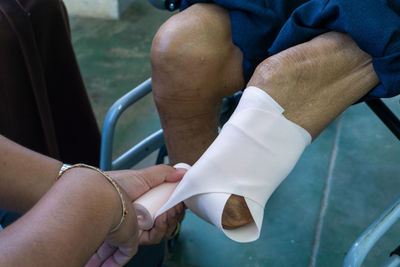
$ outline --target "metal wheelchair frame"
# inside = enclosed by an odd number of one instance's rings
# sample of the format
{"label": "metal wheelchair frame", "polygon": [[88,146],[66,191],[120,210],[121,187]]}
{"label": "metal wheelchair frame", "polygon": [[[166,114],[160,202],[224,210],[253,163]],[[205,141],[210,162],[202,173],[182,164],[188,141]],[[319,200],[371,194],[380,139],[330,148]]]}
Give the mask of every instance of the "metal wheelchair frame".
{"label": "metal wheelchair frame", "polygon": [[[104,170],[109,170],[129,168],[136,164],[156,150],[164,146],[164,135],[161,129],[149,136],[112,162],[112,150],[116,123],[123,112],[129,107],[151,92],[151,79],[148,79],[115,102],[109,110],[105,119],[102,132],[100,167]],[[343,263],[343,267],[355,267],[360,266],[369,252],[376,243],[400,217],[400,197],[396,202],[385,211],[374,223],[369,226],[353,244],[346,255]],[[369,107],[382,121],[400,141],[400,119],[379,99],[365,102]],[[239,93],[232,97],[225,99],[222,108],[221,119],[223,124],[227,120],[233,111],[231,106],[237,104],[240,98]],[[147,0],[154,6],[160,9],[166,9],[172,12],[180,7],[181,0]],[[383,266],[389,267],[400,266],[400,245]],[[159,163],[163,155],[159,153],[157,161]]]}
{"label": "metal wheelchair frame", "polygon": [[[157,131],[136,145],[112,162],[112,151],[115,128],[118,120],[122,113],[129,107],[151,92],[151,79],[148,79],[115,102],[109,110],[105,119],[102,132],[100,167],[104,170],[110,170],[130,168],[155,151],[164,145],[164,136],[162,130]],[[354,243],[346,255],[343,263],[343,267],[355,267],[360,266],[369,252],[376,243],[386,232],[400,217],[400,197],[396,202],[385,211]],[[393,133],[400,140],[400,121],[380,99],[366,102],[373,111]],[[224,99],[221,116],[226,118],[232,113],[232,103],[236,105],[240,97],[239,93],[230,98]],[[396,251],[383,266],[390,267],[399,266],[400,262],[400,257]]]}
{"label": "metal wheelchair frame", "polygon": [[[400,217],[400,197],[395,202],[376,219],[361,235],[354,243],[346,255],[343,263],[343,267],[351,267],[360,266],[369,252],[379,240],[391,227]],[[367,101],[366,103],[370,108],[382,121],[400,141],[400,121],[396,115],[384,104],[382,100],[377,99],[375,100]],[[399,248],[396,249],[396,253],[391,253],[390,258],[383,266],[390,267],[400,266],[400,257]]]}
{"label": "metal wheelchair frame", "polygon": [[[113,161],[112,160],[112,152],[115,128],[119,118],[125,110],[151,92],[151,80],[150,78],[126,94],[114,103],[109,110],[103,123],[102,134],[100,158],[100,168],[104,170],[113,170],[130,168],[138,163],[143,159],[164,145],[164,139],[163,130],[161,129],[152,134]],[[232,106],[236,106],[241,96],[241,91],[232,96],[223,100],[221,115],[222,122],[226,121],[233,111]]]}

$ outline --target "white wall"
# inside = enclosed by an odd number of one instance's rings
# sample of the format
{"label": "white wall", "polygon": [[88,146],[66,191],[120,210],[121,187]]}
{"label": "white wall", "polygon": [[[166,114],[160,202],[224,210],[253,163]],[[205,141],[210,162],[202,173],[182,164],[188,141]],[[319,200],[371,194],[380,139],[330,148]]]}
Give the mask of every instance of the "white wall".
{"label": "white wall", "polygon": [[78,16],[98,18],[111,19],[118,19],[121,14],[134,0],[64,0],[65,5],[66,4],[69,14]]}

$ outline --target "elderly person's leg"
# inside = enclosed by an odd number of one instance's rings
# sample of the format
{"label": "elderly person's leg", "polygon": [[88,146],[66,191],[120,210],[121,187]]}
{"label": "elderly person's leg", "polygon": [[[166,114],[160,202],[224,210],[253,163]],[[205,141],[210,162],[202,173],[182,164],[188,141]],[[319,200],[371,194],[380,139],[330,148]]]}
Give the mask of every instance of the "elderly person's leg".
{"label": "elderly person's leg", "polygon": [[[217,136],[217,122],[221,99],[237,91],[243,84],[241,64],[241,53],[231,42],[231,36],[228,15],[223,9],[209,4],[196,5],[173,17],[162,26],[154,40],[152,51],[153,81],[154,96],[165,132],[167,145],[172,164],[181,161],[193,164]],[[369,56],[365,54],[347,37],[341,34],[330,33],[287,50],[264,61],[257,69],[249,84],[265,90],[279,103],[285,108],[285,116],[310,132],[314,138],[341,112],[368,92],[377,82],[377,78],[373,71]],[[223,227],[230,230],[252,221],[243,198],[233,195],[227,202],[222,220]]]}
{"label": "elderly person's leg", "polygon": [[242,55],[240,51],[232,42],[229,14],[226,10],[213,4],[195,4],[182,12],[172,17],[160,28],[153,41],[151,53],[153,94],[160,116],[165,135],[166,143],[171,163],[185,162],[192,164],[200,157],[216,137],[221,103],[222,99],[242,89],[245,85],[242,72]]}
{"label": "elderly person's leg", "polygon": [[296,46],[286,50],[266,60],[260,64],[248,85],[259,87],[273,97],[285,110],[284,114],[286,118],[306,129],[314,139],[339,115],[346,109],[365,95],[378,84],[379,80],[373,69],[371,57],[360,49],[348,35],[335,32],[331,32],[322,35],[308,42]]}
{"label": "elderly person's leg", "polygon": [[[221,7],[211,4],[195,4],[184,11],[170,18],[159,30],[154,39],[151,52],[152,70],[152,82],[154,98],[158,109],[165,136],[170,162],[174,164],[179,162],[194,163],[212,143],[218,134],[218,123],[222,99],[244,88],[244,82],[242,71],[242,53],[232,42],[232,37],[229,16],[228,12]],[[235,222],[234,226],[246,224],[251,218],[250,213],[238,215],[232,212],[233,217],[227,216],[229,220]],[[232,196],[230,201],[234,207],[242,207],[241,210],[247,211],[247,206],[242,198]]]}
{"label": "elderly person's leg", "polygon": [[[371,90],[379,81],[373,69],[370,56],[359,49],[348,35],[332,32],[320,36],[308,42],[295,46],[269,58],[259,65],[248,85],[257,87],[265,91],[285,109],[284,116],[289,120],[299,125],[308,131],[314,139],[343,111]],[[245,207],[234,204],[228,201],[223,214],[223,222],[231,228],[241,226],[232,219],[240,216],[241,220],[248,215]]]}

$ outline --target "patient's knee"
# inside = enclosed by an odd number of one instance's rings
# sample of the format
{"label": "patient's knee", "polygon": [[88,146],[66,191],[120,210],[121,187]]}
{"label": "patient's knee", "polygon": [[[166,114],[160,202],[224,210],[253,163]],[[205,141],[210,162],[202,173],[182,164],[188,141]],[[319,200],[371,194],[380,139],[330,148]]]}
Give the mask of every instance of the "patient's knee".
{"label": "patient's knee", "polygon": [[[190,32],[191,25],[186,25],[184,20],[179,20],[179,14],[171,18],[163,24],[154,37],[151,49],[151,60],[153,72],[156,71],[160,71],[165,72],[171,69],[171,73],[176,67],[181,67],[185,64],[190,63],[189,58],[196,55],[195,51],[198,45],[191,43],[190,41],[193,37]],[[194,26],[192,31],[196,31]]]}
{"label": "patient's knee", "polygon": [[264,90],[268,87],[268,84],[273,76],[281,74],[284,67],[281,62],[272,57],[273,58],[268,58],[259,64],[253,74],[247,86],[255,86]]}
{"label": "patient's knee", "polygon": [[151,51],[152,75],[154,84],[173,84],[178,86],[168,86],[168,88],[161,88],[157,85],[154,89],[156,95],[182,95],[186,97],[200,97],[215,93],[212,91],[203,89],[211,82],[217,81],[226,65],[227,60],[231,57],[233,46],[231,36],[229,16],[227,12],[216,5],[208,4],[196,4],[184,11],[172,17],[162,25],[153,40]]}
{"label": "patient's knee", "polygon": [[198,72],[203,70],[203,66],[212,61],[215,54],[215,46],[213,46],[208,33],[203,30],[207,28],[207,24],[201,21],[197,22],[194,18],[189,18],[185,15],[179,14],[171,18],[165,23],[162,26],[154,37],[151,50],[151,61],[153,71],[161,71],[169,75],[193,73],[192,71]]}
{"label": "patient's knee", "polygon": [[197,85],[202,82],[201,79],[204,75],[204,67],[208,62],[212,60],[208,51],[212,49],[203,43],[196,41],[196,34],[198,25],[188,24],[182,20],[172,18],[163,25],[159,30],[153,40],[151,51],[151,59],[153,86],[153,92],[157,102],[157,97],[166,98],[175,98],[179,97],[190,98],[197,98],[205,90],[198,90]]}

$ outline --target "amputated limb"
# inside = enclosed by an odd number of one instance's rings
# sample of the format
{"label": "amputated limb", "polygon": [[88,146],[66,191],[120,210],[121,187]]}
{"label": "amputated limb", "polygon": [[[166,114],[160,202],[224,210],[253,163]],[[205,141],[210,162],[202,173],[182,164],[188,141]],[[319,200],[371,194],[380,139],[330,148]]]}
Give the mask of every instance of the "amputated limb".
{"label": "amputated limb", "polygon": [[256,71],[248,85],[258,87],[270,94],[285,110],[285,117],[306,129],[314,139],[339,115],[346,109],[365,95],[378,84],[379,80],[373,68],[371,57],[360,49],[350,36],[342,33],[329,32],[304,43],[286,50],[264,61]]}
{"label": "amputated limb", "polygon": [[[213,143],[187,173],[165,206],[159,210],[158,214],[182,201],[197,215],[221,229],[230,238],[239,242],[248,242],[256,240],[260,235],[265,205],[269,197],[276,188],[291,171],[307,144],[312,140],[310,134],[299,126],[287,120],[282,114],[283,110],[267,93],[256,87],[252,87],[245,90],[238,106]],[[222,224],[222,217],[225,205],[232,194],[245,197],[246,203],[254,223],[232,230],[227,229]]]}
{"label": "amputated limb", "polygon": [[245,200],[242,196],[232,194],[228,200],[223,212],[222,220],[222,224],[223,228],[228,230],[232,230],[247,224],[253,221],[253,218]]}
{"label": "amputated limb", "polygon": [[[269,58],[259,65],[248,85],[260,88],[269,94],[285,109],[284,116],[291,121],[299,125],[308,131],[314,139],[341,113],[348,107],[354,103],[371,90],[379,81],[373,69],[370,56],[362,51],[349,36],[339,33],[332,32],[322,35],[308,42],[295,46]],[[229,200],[226,204],[222,220],[229,229],[240,227],[247,218],[248,210],[242,205],[238,205],[236,196],[235,202]],[[240,224],[229,219],[232,213],[239,217]]]}
{"label": "amputated limb", "polygon": [[[161,28],[154,40],[152,50],[153,84],[154,95],[165,133],[171,163],[184,162],[193,164],[213,141],[217,135],[218,116],[221,99],[239,89],[243,83],[241,71],[241,53],[232,43],[228,15],[224,10],[213,5],[196,5],[173,17]],[[261,63],[249,83],[266,91],[285,108],[285,117],[307,129],[314,138],[340,113],[370,90],[377,82],[377,78],[373,71],[369,56],[362,52],[347,35],[335,33],[328,33],[303,44],[293,47],[274,56]],[[222,223],[225,229],[234,229],[251,221],[244,199],[232,194],[225,207]]]}

